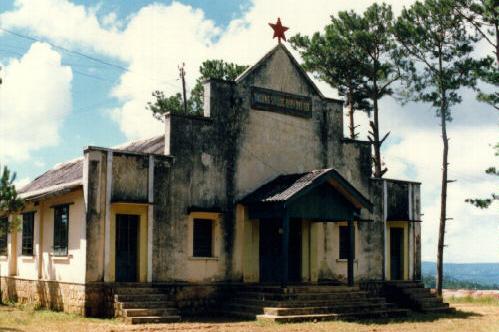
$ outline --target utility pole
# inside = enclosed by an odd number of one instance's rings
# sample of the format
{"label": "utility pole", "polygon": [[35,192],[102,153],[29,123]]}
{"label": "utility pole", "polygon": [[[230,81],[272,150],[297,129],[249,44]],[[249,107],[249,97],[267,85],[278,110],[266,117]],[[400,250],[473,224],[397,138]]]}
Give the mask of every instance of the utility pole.
{"label": "utility pole", "polygon": [[183,101],[184,113],[187,114],[187,104],[186,93],[185,74],[185,63],[181,63],[183,64],[177,68],[179,68],[179,72],[180,78],[182,82],[183,96]]}

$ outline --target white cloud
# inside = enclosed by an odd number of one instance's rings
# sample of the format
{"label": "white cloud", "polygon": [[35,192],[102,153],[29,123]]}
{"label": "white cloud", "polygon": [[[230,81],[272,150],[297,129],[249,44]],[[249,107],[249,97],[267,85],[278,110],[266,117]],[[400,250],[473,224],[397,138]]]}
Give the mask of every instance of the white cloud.
{"label": "white cloud", "polygon": [[23,187],[31,182],[31,179],[27,177],[23,177],[25,178],[17,179],[14,183],[14,184],[17,190]]}
{"label": "white cloud", "polygon": [[43,43],[33,43],[27,53],[19,59],[13,59],[4,66],[3,83],[0,90],[0,160],[7,160],[20,161],[28,159],[30,152],[44,147],[56,145],[59,141],[59,129],[62,122],[71,109],[71,84],[72,76],[71,67],[61,66],[61,56],[48,45]]}
{"label": "white cloud", "polygon": [[[242,64],[252,64],[276,43],[271,37],[271,31],[267,23],[281,16],[284,24],[290,27],[289,36],[298,32],[307,34],[318,30],[328,22],[331,14],[339,10],[354,9],[361,12],[372,1],[366,0],[353,2],[344,0],[340,1],[316,0],[312,3],[292,0],[278,2],[261,0],[254,0],[243,17],[234,19],[224,31],[205,17],[202,11],[175,1],[171,5],[154,4],[148,5],[128,17],[126,22],[117,22],[114,12],[98,15],[99,9],[76,5],[66,0],[17,0],[13,10],[0,16],[3,25],[10,28],[26,28],[35,34],[63,44],[101,53],[126,62],[130,71],[124,74],[112,93],[123,101],[123,106],[113,112],[114,118],[129,139],[157,134],[163,128],[144,109],[152,91],[158,88],[169,93],[180,91],[177,66],[186,62],[188,86],[192,87],[198,74],[198,68],[202,61],[211,58],[220,58]],[[411,4],[411,0],[400,1],[390,0],[395,10],[399,11],[403,4]],[[329,94],[335,93],[328,89]]]}
{"label": "white cloud", "polygon": [[[445,256],[450,261],[499,261],[499,234],[496,230],[499,220],[499,210],[495,204],[486,210],[480,210],[464,202],[466,198],[487,197],[499,187],[498,178],[484,174],[484,170],[490,166],[498,163],[490,144],[499,141],[498,126],[493,122],[488,125],[483,125],[478,128],[470,126],[455,126],[449,123],[449,132],[451,136],[449,158],[449,178],[458,180],[448,185],[447,216],[454,219],[447,223],[446,247]],[[424,213],[422,226],[423,234],[423,259],[435,261],[440,209],[440,188],[442,149],[439,128],[436,124],[434,128],[410,129],[405,128],[393,129],[393,133],[398,133],[398,143],[391,144],[385,151],[384,156],[389,168],[387,176],[395,178],[407,178],[413,169],[416,180],[422,181],[422,213]]]}
{"label": "white cloud", "polygon": [[[280,16],[284,25],[289,26],[288,36],[298,33],[309,34],[319,30],[328,23],[330,15],[340,10],[353,9],[360,12],[374,1],[368,0],[351,1],[343,0],[278,1],[255,0],[242,16],[231,21],[226,29],[222,29],[206,18],[203,12],[178,2],[169,5],[153,4],[144,7],[120,23],[113,13],[98,13],[99,9],[91,9],[62,0],[18,0],[13,11],[1,15],[2,24],[14,28],[25,28],[36,34],[67,45],[113,57],[126,63],[129,71],[124,73],[111,93],[122,101],[122,106],[109,112],[129,139],[156,134],[163,131],[163,126],[144,109],[153,89],[160,89],[168,93],[181,91],[176,67],[183,62],[187,63],[187,84],[192,87],[201,61],[211,58],[220,58],[242,64],[252,64],[275,44],[267,23]],[[499,120],[496,113],[475,101],[472,91],[463,91],[463,103],[454,110],[454,121],[448,126],[451,138],[450,159],[450,177],[459,181],[449,186],[449,215],[456,220],[449,223],[447,237],[449,246],[445,257],[452,261],[499,260],[497,225],[499,218],[496,207],[483,212],[464,203],[464,198],[486,195],[498,187],[496,180],[483,174],[483,169],[495,163],[493,152],[488,144],[499,140],[497,127]],[[423,258],[434,260],[439,209],[439,198],[441,146],[438,122],[432,109],[426,104],[410,104],[402,106],[393,99],[385,98],[381,104],[381,132],[392,131],[384,150],[384,158],[389,169],[388,176],[422,180],[423,218]],[[365,138],[368,119],[359,112],[357,122],[362,125],[361,138]],[[405,5],[411,5],[412,0],[398,1],[390,0],[396,13]],[[325,94],[334,96],[334,91],[320,82]]]}
{"label": "white cloud", "polygon": [[11,28],[27,28],[39,36],[43,36],[57,43],[63,44],[67,46],[83,47],[97,51],[107,55],[116,56],[121,49],[122,44],[118,34],[112,27],[108,30],[101,28],[94,8],[87,8],[81,5],[76,5],[66,0],[16,0],[14,3],[14,10],[1,14],[0,19],[3,27]]}

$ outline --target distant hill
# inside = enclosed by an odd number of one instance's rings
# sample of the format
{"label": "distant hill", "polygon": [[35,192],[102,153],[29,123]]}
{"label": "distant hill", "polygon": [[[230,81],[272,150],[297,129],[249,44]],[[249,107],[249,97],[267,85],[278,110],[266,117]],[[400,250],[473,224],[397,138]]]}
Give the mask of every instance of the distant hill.
{"label": "distant hill", "polygon": [[[454,281],[461,281],[466,282],[471,285],[474,284],[479,284],[483,286],[489,285],[495,288],[499,287],[499,263],[444,263],[444,275]],[[423,277],[435,277],[436,263],[432,262],[422,262],[422,273]]]}

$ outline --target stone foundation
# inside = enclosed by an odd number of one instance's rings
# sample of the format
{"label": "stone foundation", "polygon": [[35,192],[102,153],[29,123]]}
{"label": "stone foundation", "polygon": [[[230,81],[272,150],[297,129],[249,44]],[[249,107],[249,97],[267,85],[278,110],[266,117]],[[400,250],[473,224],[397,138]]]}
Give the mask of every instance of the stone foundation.
{"label": "stone foundation", "polygon": [[85,286],[81,284],[67,283],[54,281],[34,280],[29,280],[12,277],[0,277],[0,281],[1,297],[3,302],[15,302],[27,304],[32,304],[36,306],[58,311],[62,311],[81,315],[85,315]]}

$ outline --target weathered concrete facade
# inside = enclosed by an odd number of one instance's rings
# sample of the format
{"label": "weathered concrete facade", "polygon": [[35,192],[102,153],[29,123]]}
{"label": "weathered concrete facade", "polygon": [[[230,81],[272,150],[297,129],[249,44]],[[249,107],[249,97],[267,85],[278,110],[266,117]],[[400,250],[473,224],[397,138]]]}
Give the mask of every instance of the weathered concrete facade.
{"label": "weathered concrete facade", "polygon": [[[302,216],[315,212],[313,217],[292,217],[293,239],[287,247],[299,263],[295,282],[315,283],[324,281],[347,282],[350,264],[355,282],[381,281],[396,278],[411,280],[420,278],[420,192],[419,183],[371,178],[371,148],[370,143],[343,138],[343,102],[324,97],[284,46],[279,45],[234,81],[211,80],[205,83],[204,116],[168,114],[165,119],[165,135],[113,148],[87,147],[79,168],[74,165],[70,172],[80,173],[80,177],[48,172],[22,192],[34,205],[43,206],[52,195],[64,203],[73,192],[80,192],[81,209],[77,217],[70,217],[69,238],[75,234],[71,227],[79,228],[78,260],[82,268],[75,280],[63,280],[81,285],[80,312],[90,315],[108,314],[113,285],[123,277],[120,273],[125,270],[120,253],[129,250],[126,243],[133,243],[132,274],[127,281],[170,284],[185,305],[207,303],[215,296],[218,285],[230,282],[262,283],[267,272],[262,262],[270,256],[265,252],[266,226],[275,217],[265,217],[267,202],[250,206],[245,199],[281,176],[297,176],[290,189],[300,185],[300,177],[317,176],[278,203],[289,207],[294,198],[294,211]],[[195,220],[208,221],[212,224],[210,239],[211,254],[205,257],[195,253]],[[350,224],[354,233],[353,258],[340,257],[340,230]],[[0,267],[7,278],[23,278],[14,265],[29,270],[22,260],[13,263],[10,254],[7,259],[0,258]],[[36,284],[58,280],[49,274],[36,273],[27,278]],[[276,239],[287,232],[287,226],[280,226]],[[3,294],[8,294],[19,281],[11,282]],[[52,231],[48,228],[41,237],[48,239]],[[46,179],[49,175],[63,179],[58,182]],[[71,306],[69,297],[60,308]],[[282,259],[279,255],[274,257],[277,266]],[[16,245],[16,236],[11,236],[11,245]],[[393,245],[401,246],[393,255]],[[49,256],[40,258],[42,266]],[[22,298],[38,298],[25,294]],[[204,290],[196,292],[193,285]],[[125,245],[121,238],[128,235]]]}

